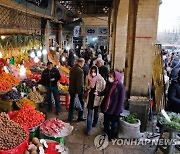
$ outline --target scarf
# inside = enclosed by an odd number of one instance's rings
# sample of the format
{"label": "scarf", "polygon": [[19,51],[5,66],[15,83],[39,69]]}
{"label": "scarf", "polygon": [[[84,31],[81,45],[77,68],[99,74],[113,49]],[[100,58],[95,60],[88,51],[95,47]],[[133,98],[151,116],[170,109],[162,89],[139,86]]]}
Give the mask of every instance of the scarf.
{"label": "scarf", "polygon": [[118,83],[121,82],[122,76],[122,74],[116,71],[115,72],[115,80],[110,87],[110,89],[108,93],[107,100],[106,98],[104,112],[105,112],[109,109],[110,101],[112,94],[116,88]]}
{"label": "scarf", "polygon": [[[94,77],[92,77],[90,71],[89,72],[88,74],[89,85],[93,89],[95,87],[96,83],[99,78],[100,74],[99,74],[98,68],[97,68],[97,75]],[[91,70],[91,69],[90,70]]]}

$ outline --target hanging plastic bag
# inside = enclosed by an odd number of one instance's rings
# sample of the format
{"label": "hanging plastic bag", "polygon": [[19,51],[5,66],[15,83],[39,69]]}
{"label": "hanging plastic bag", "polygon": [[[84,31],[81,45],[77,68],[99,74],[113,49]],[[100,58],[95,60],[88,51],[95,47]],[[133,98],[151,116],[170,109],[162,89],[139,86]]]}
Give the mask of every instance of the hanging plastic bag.
{"label": "hanging plastic bag", "polygon": [[74,107],[76,111],[83,111],[83,109],[80,101],[78,96],[75,96],[74,101]]}

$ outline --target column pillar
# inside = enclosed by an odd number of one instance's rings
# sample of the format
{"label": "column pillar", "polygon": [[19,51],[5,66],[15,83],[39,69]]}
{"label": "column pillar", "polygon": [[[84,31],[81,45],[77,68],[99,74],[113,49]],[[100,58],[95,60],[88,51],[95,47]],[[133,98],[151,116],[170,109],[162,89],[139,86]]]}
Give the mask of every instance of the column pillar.
{"label": "column pillar", "polygon": [[57,40],[59,40],[58,45],[59,43],[59,47],[61,50],[59,51],[61,55],[62,53],[62,24],[59,24],[59,31],[58,35],[59,39]]}
{"label": "column pillar", "polygon": [[[49,52],[49,47],[50,41],[49,43],[50,31],[50,23],[48,19],[46,24],[45,31],[45,48],[47,51],[48,54]],[[48,60],[47,55],[43,55],[43,62],[46,63],[47,63]]]}
{"label": "column pillar", "polygon": [[128,18],[129,8],[129,0],[120,0],[119,6],[118,8],[116,25],[115,34],[114,38],[115,36],[114,46],[115,44],[114,51],[115,49],[114,58],[114,69],[118,69],[120,71],[124,71],[125,67],[125,59],[126,55],[127,41]]}
{"label": "column pillar", "polygon": [[137,13],[136,27],[135,36],[131,36],[135,39],[134,49],[133,68],[131,74],[132,72],[131,89],[131,96],[148,96],[148,83],[150,83],[151,85],[152,80],[153,62],[155,47],[154,47],[156,39],[157,31],[157,23],[159,8],[159,4],[160,4],[159,0],[139,0],[138,8]]}

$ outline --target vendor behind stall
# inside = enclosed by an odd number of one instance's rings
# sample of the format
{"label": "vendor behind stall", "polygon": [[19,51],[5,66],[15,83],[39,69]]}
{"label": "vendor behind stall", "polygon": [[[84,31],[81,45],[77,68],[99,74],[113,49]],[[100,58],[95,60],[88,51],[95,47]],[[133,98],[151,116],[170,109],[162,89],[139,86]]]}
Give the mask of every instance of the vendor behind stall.
{"label": "vendor behind stall", "polygon": [[173,112],[180,113],[180,70],[179,70],[177,78],[176,78],[173,80],[172,81],[168,91],[168,101],[169,99],[168,104],[168,110]]}
{"label": "vendor behind stall", "polygon": [[58,82],[60,78],[60,74],[58,70],[54,67],[53,66],[52,62],[48,62],[47,64],[47,68],[42,72],[41,81],[39,83],[45,86],[47,91],[48,110],[50,113],[52,110],[52,94],[53,92],[53,96],[55,101],[56,110],[56,114],[58,115],[60,114],[60,110],[61,108],[60,103],[58,97],[59,93],[57,85],[57,81]]}

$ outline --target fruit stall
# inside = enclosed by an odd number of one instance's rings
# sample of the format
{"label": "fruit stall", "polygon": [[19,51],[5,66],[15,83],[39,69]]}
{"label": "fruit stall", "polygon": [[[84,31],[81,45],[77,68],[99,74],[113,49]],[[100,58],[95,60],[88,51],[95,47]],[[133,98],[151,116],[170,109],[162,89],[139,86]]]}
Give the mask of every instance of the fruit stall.
{"label": "fruit stall", "polygon": [[[21,63],[16,61],[16,57],[11,57],[9,58],[0,58],[0,124],[0,154],[24,154],[34,154],[38,153],[42,154],[55,153],[53,154],[63,153],[65,154],[69,152],[67,147],[64,146],[64,137],[68,136],[72,132],[73,128],[71,125],[55,118],[45,120],[45,114],[39,111],[39,104],[45,101],[45,90],[43,86],[37,84],[41,79],[41,74],[45,67],[38,61],[35,62],[32,58],[27,59]],[[69,102],[68,85],[69,87],[69,69],[61,66],[54,61],[53,57],[48,59],[54,63],[58,68],[60,72],[61,78],[58,83],[59,92],[59,96],[60,102],[68,108]]]}

